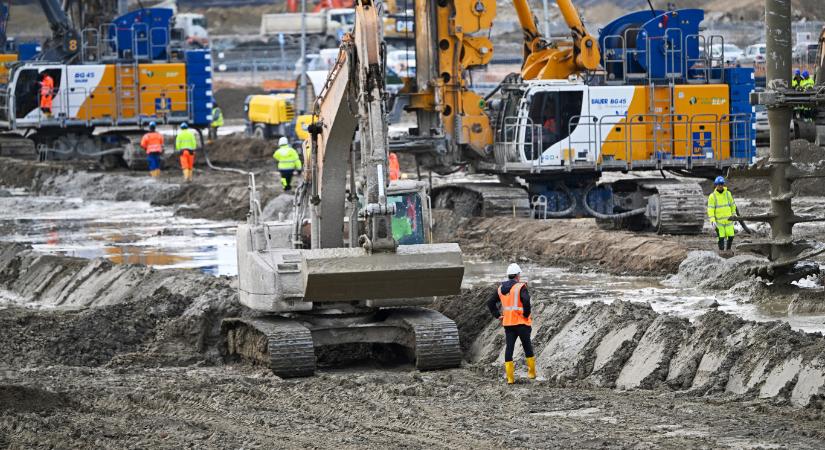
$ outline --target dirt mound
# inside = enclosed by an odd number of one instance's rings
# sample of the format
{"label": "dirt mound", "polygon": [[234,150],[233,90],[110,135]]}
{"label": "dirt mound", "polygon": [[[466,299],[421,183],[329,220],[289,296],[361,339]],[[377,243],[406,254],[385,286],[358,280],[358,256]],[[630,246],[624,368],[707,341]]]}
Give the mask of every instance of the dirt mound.
{"label": "dirt mound", "polygon": [[214,91],[214,96],[215,100],[220,107],[225,119],[245,119],[244,103],[247,96],[261,94],[266,94],[266,91],[257,87],[222,87]]}
{"label": "dirt mound", "polygon": [[746,273],[749,268],[757,265],[764,264],[767,260],[751,255],[738,255],[732,258],[722,258],[716,252],[706,251],[691,251],[679,266],[678,273],[668,278],[667,283],[684,286],[697,286],[708,289],[728,289],[741,282],[754,279]]}
{"label": "dirt mound", "polygon": [[[40,163],[0,157],[0,185],[24,188],[37,195],[59,195],[73,197],[81,197],[86,200],[137,201],[147,201],[153,205],[175,207],[175,213],[182,216],[218,220],[244,220],[249,207],[248,177],[235,173],[197,169],[194,182],[184,184],[176,171],[165,171],[160,179],[153,179],[141,172],[99,172],[83,170],[81,164],[61,163]],[[272,178],[271,171],[259,168],[257,163],[250,169],[258,175],[259,194],[263,205],[283,191],[280,185]]]}
{"label": "dirt mound", "polygon": [[461,348],[465,355],[469,352],[470,348],[484,329],[491,323],[495,321],[491,316],[487,308],[486,303],[494,291],[492,287],[485,289],[476,289],[465,292],[460,295],[443,297],[438,298],[432,308],[437,310],[456,322],[459,329]]}
{"label": "dirt mound", "polygon": [[192,353],[206,353],[202,357],[215,356],[221,318],[241,313],[236,293],[227,280],[184,270],[156,271],[140,265],[114,265],[102,259],[93,260],[40,254],[18,244],[0,244],[0,287],[18,295],[22,303],[37,305],[47,309],[23,309],[11,306],[0,317],[0,361],[16,367],[57,364],[96,366],[110,362],[115,356],[144,351],[157,354],[155,361],[190,361]]}
{"label": "dirt mound", "polygon": [[[788,324],[778,322],[754,323],[713,309],[693,321],[655,313],[648,305],[618,301],[611,304],[597,303],[579,307],[570,303],[552,301],[552,291],[537,291],[533,317],[534,342],[540,374],[551,384],[637,389],[669,388],[697,395],[726,393],[743,398],[770,398],[777,402],[801,406],[822,407],[825,396],[825,339],[820,335],[793,331]],[[470,333],[479,335],[467,355],[471,362],[494,363],[497,369],[503,361],[502,333],[499,324],[489,319],[480,333],[466,314],[457,318],[459,324],[470,324]],[[482,293],[470,291],[452,301],[470,306]],[[523,371],[522,356],[518,348],[516,355],[517,367]],[[445,311],[456,309],[442,305]]]}
{"label": "dirt mound", "polygon": [[436,236],[443,241],[454,242],[457,238],[464,251],[487,258],[502,260],[530,260],[547,264],[563,262],[594,266],[612,273],[635,274],[663,274],[674,273],[687,254],[687,248],[682,244],[658,235],[602,230],[597,228],[594,221],[589,219],[565,219],[544,221],[504,217],[463,219],[455,217],[450,211],[436,211],[434,215],[436,220]]}
{"label": "dirt mound", "polygon": [[[794,163],[803,169],[814,174],[825,176],[825,149],[805,140],[793,140],[791,144],[791,150]],[[729,187],[735,195],[750,197],[770,197],[770,184],[766,179],[738,178],[733,177],[729,182]],[[822,182],[820,178],[798,180],[792,184],[792,190],[795,194],[805,196],[819,196],[823,194]],[[760,166],[766,164],[768,160],[761,160],[755,165]]]}
{"label": "dirt mound", "polygon": [[[264,163],[268,162],[272,164],[272,157],[275,143],[259,139],[240,136],[229,136],[220,138],[208,145],[207,150],[210,161],[216,165],[228,164],[235,165],[239,163],[248,163],[253,162],[260,163]],[[275,165],[271,165],[274,171]]]}

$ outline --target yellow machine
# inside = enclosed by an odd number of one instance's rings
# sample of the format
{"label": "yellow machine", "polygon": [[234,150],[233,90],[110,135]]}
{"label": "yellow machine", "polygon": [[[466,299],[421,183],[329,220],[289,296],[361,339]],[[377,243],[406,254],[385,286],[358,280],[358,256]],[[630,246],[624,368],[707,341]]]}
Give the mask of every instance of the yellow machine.
{"label": "yellow machine", "polygon": [[523,62],[520,73],[508,75],[494,92],[484,97],[473,90],[466,73],[489,63],[494,51],[489,35],[497,7],[496,2],[460,0],[432,2],[417,0],[415,14],[417,74],[408,109],[416,112],[417,126],[391,144],[394,151],[414,153],[420,167],[445,174],[463,168],[499,176],[501,184],[444,185],[434,192],[436,206],[455,209],[457,201],[470,203],[459,209],[485,215],[515,210],[541,217],[594,217],[605,224],[655,229],[661,233],[697,233],[703,228],[703,194],[698,184],[669,179],[634,179],[612,184],[598,182],[603,171],[668,170],[694,176],[714,176],[727,167],[750,163],[753,156],[753,115],[747,97],[753,85],[752,70],[725,68],[699,47],[720,42],[722,38],[699,36],[699,24],[705,15],[702,10],[641,11],[618,18],[602,29],[599,39],[589,34],[571,0],[556,0],[571,36],[556,42],[541,36],[526,0],[513,1],[524,33]]}
{"label": "yellow machine", "polygon": [[294,138],[295,111],[294,106],[294,94],[283,94],[251,95],[245,99],[244,108],[246,115],[246,128],[249,135],[262,139],[276,139],[282,136]]}

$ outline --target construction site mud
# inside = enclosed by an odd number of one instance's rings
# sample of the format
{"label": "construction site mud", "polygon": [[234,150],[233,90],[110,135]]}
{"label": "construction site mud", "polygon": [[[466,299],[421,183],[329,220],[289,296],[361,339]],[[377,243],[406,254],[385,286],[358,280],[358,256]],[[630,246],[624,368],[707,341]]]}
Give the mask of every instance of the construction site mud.
{"label": "construction site mud", "polygon": [[[438,298],[434,307],[458,323],[464,360],[460,369],[418,373],[409,361],[349,359],[343,367],[322,366],[312,379],[283,380],[262,368],[225,360],[221,353],[220,320],[250,313],[238,303],[235,278],[176,268],[163,269],[48,253],[46,246],[31,249],[24,238],[0,244],[0,443],[13,447],[327,447],[567,447],[600,448],[641,447],[822,448],[822,408],[825,397],[825,318],[823,289],[817,279],[780,290],[748,277],[742,269],[755,260],[745,255],[726,260],[706,251],[716,243],[707,235],[674,237],[601,230],[586,219],[547,221],[507,218],[457,218],[443,211],[436,216],[436,235],[443,240],[459,238],[468,268],[461,295]],[[66,164],[3,160],[0,181],[10,199],[100,199],[116,204],[129,201],[184,217],[202,217],[210,221],[243,220],[248,202],[245,176],[204,170],[192,185],[180,184],[174,171],[151,183],[143,173],[100,172]],[[520,383],[508,388],[502,380],[503,335],[484,305],[507,262],[517,259],[524,267],[534,301],[534,334],[540,379],[527,384],[519,352],[516,357]],[[266,183],[269,218],[288,212],[292,202],[270,181]],[[801,229],[814,238],[824,234],[815,224]],[[341,351],[318,355],[337,359]],[[64,212],[66,204],[58,202],[54,210]]]}

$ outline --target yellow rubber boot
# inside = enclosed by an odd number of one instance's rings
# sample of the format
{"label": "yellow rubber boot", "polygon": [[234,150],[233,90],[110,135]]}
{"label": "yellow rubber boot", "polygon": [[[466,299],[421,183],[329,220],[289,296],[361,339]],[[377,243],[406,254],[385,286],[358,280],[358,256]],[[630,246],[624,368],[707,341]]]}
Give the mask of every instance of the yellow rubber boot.
{"label": "yellow rubber boot", "polygon": [[526,358],[526,362],[528,369],[528,378],[531,379],[535,379],[536,377],[536,364],[535,357],[528,357]]}
{"label": "yellow rubber boot", "polygon": [[515,380],[514,376],[515,370],[514,366],[514,362],[505,362],[505,370],[507,382],[507,384],[514,384]]}

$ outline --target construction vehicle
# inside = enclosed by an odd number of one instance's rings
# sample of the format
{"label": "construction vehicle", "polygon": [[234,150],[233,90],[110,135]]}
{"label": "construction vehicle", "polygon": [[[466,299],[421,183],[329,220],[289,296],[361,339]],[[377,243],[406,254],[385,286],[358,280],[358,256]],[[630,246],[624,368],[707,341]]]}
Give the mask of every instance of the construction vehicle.
{"label": "construction vehicle", "polygon": [[[293,223],[270,224],[260,221],[260,205],[251,194],[249,222],[238,226],[237,235],[239,301],[260,317],[226,319],[222,324],[226,355],[263,363],[281,377],[310,376],[316,369],[316,348],[344,344],[396,344],[408,350],[418,369],[435,369],[459,366],[461,359],[456,323],[435,311],[419,307],[433,301],[433,296],[459,293],[464,267],[458,244],[430,244],[430,215],[425,183],[410,181],[388,183],[388,129],[385,106],[384,65],[380,23],[375,5],[369,0],[360,0],[356,5],[356,30],[344,37],[339,56],[316,103],[304,171],[305,180],[298,189]],[[357,131],[360,145],[354,146]],[[250,189],[255,192],[254,177]]]}
{"label": "construction vehicle", "polygon": [[[39,1],[53,30],[53,36],[42,45],[42,50],[34,60],[11,65],[7,84],[0,85],[0,129],[6,132],[7,140],[12,132],[33,141],[40,157],[44,159],[63,159],[86,158],[99,159],[107,168],[125,164],[130,167],[139,167],[145,164],[145,155],[138,143],[144,127],[151,122],[174,125],[185,122],[196,128],[208,126],[212,110],[211,58],[207,50],[185,50],[182,44],[171,39],[171,29],[174,18],[171,9],[152,8],[133,11],[97,28],[87,28],[80,32],[74,28],[57,0]],[[39,75],[45,72],[54,80],[53,104],[51,114],[39,109]],[[4,140],[0,144],[4,149],[8,142]]]}
{"label": "construction vehicle", "polygon": [[291,141],[295,140],[294,131],[295,121],[294,94],[276,93],[267,95],[251,95],[246,97],[244,104],[246,131],[247,135],[261,139],[276,139],[286,135]]}
{"label": "construction vehicle", "polygon": [[416,69],[416,91],[410,94],[408,110],[416,112],[418,126],[391,142],[392,151],[413,153],[421,167],[444,175],[462,169],[499,176],[500,183],[444,184],[433,191],[435,205],[485,215],[514,211],[543,218],[564,217],[595,217],[602,226],[654,229],[660,233],[699,233],[703,227],[705,199],[698,183],[669,178],[630,178],[611,183],[599,181],[604,172],[667,171],[689,176],[710,177],[729,168],[750,163],[754,157],[753,114],[747,96],[753,88],[752,68],[727,68],[705,50],[724,41],[718,36],[705,37],[698,32],[704,12],[696,9],[639,11],[621,17],[602,28],[598,38],[589,34],[571,0],[556,0],[570,31],[570,38],[552,42],[541,36],[526,0],[513,0],[524,34],[522,72],[506,77],[497,90],[498,98],[482,97],[470,89],[467,72],[487,65],[495,47],[488,37],[496,11],[496,1],[415,1]]}
{"label": "construction vehicle", "polygon": [[319,12],[305,14],[305,29],[302,25],[302,13],[294,13],[265,14],[261,16],[260,36],[267,39],[277,37],[280,42],[281,38],[285,44],[290,46],[298,44],[305,32],[307,43],[307,48],[314,50],[338,47],[341,36],[352,29],[354,17],[353,9],[349,8],[342,9],[326,9]]}

